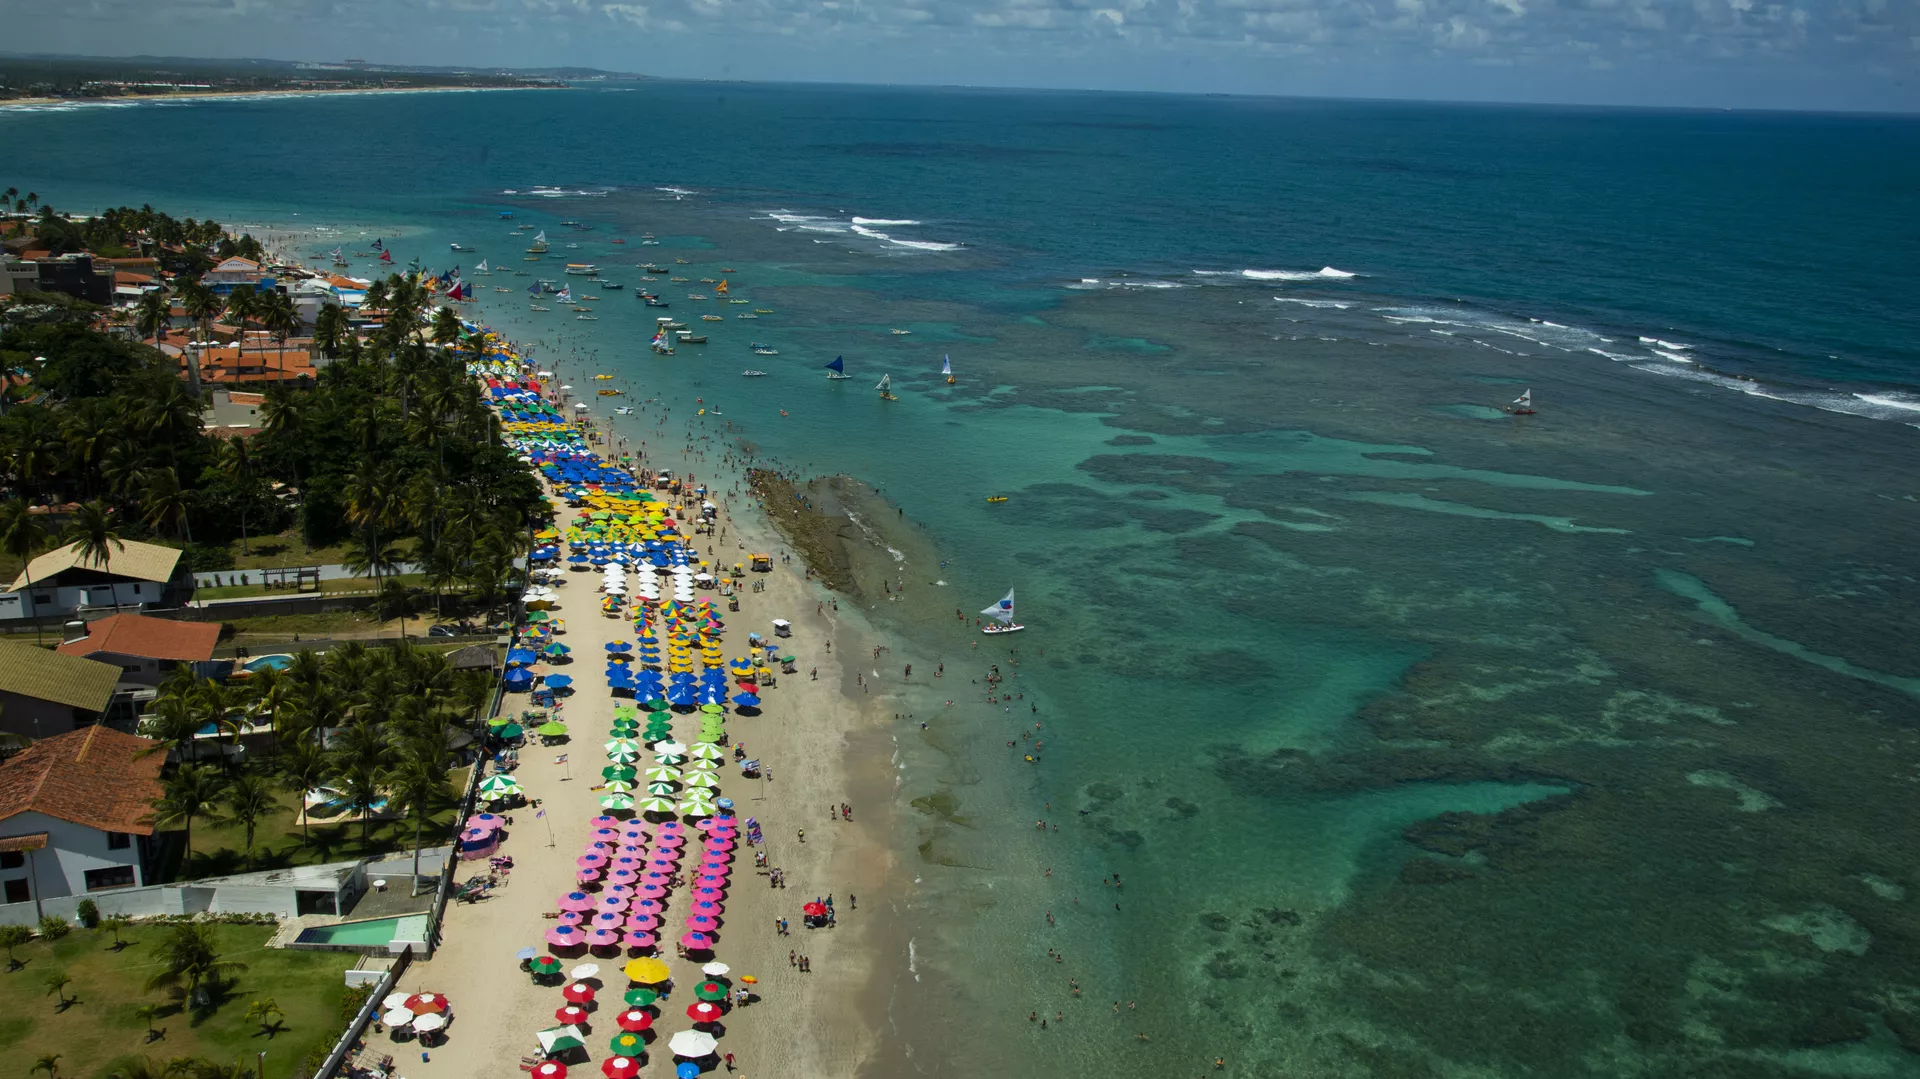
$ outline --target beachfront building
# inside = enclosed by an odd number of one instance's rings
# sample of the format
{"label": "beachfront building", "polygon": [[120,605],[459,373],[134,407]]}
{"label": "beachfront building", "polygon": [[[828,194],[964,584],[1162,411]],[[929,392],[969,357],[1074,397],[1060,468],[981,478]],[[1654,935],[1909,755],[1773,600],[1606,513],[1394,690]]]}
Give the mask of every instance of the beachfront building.
{"label": "beachfront building", "polygon": [[97,262],[92,255],[79,253],[53,256],[49,253],[34,252],[38,257],[6,260],[0,272],[0,294],[32,292],[61,292],[79,299],[104,306],[113,303],[115,286],[113,266]]}
{"label": "beachfront building", "polygon": [[0,732],[17,738],[38,739],[52,737],[95,724],[111,707],[122,675],[121,667],[78,656],[66,655],[27,644],[0,641]]}
{"label": "beachfront building", "polygon": [[210,678],[224,673],[230,662],[212,659],[222,627],[217,623],[188,622],[124,612],[83,624],[55,649],[58,653],[89,659],[119,667],[121,682],[153,687],[178,668],[186,667],[197,676]]}
{"label": "beachfront building", "polygon": [[273,272],[262,267],[260,263],[234,255],[222,261],[202,276],[201,283],[222,297],[243,285],[252,286],[258,291],[270,291],[277,287],[277,279]]}
{"label": "beachfront building", "polygon": [[191,574],[180,564],[180,549],[126,540],[110,550],[105,558],[83,558],[76,542],[34,558],[5,593],[0,593],[0,619],[72,614],[87,609],[137,609],[175,602],[191,588]]}
{"label": "beachfront building", "polygon": [[152,751],[157,743],[101,726],[91,726],[42,740],[0,763],[0,924],[37,920],[42,900],[142,887],[152,833],[151,804],[163,794],[159,778],[165,756]]}

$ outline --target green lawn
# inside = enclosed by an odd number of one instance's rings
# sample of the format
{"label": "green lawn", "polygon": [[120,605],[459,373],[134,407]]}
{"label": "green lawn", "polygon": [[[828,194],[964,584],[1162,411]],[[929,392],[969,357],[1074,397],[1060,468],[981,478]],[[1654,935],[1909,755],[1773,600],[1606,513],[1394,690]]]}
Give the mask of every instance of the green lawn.
{"label": "green lawn", "polygon": [[236,570],[245,570],[267,568],[289,568],[342,563],[346,548],[345,543],[306,549],[296,528],[280,534],[249,537],[244,553],[241,541],[235,540],[230,545]]}
{"label": "green lawn", "polygon": [[[285,1079],[312,1050],[327,1048],[346,1026],[341,1013],[345,988],[342,972],[354,959],[346,953],[272,950],[262,947],[275,931],[270,926],[216,926],[222,958],[245,963],[208,1014],[190,1014],[164,992],[146,992],[141,987],[157,968],[152,955],[167,926],[141,924],[121,933],[129,946],[115,953],[109,934],[79,929],[53,944],[38,940],[15,950],[24,968],[0,974],[0,1044],[12,1070],[22,1077],[40,1056],[58,1054],[59,1075],[76,1079],[102,1079],[117,1067],[144,1054],[163,1062],[175,1057],[203,1057],[227,1064],[242,1058],[250,1063],[264,1049],[267,1079]],[[286,1015],[281,1029],[270,1038],[243,1017],[252,1001],[271,997]],[[76,1002],[61,1010],[43,981],[55,969],[73,978],[63,994]],[[148,1043],[146,1022],[136,1012],[146,1004],[162,1005],[167,1011],[153,1021],[162,1036]]]}
{"label": "green lawn", "polygon": [[[311,823],[307,839],[296,819],[297,797],[287,792],[275,796],[283,809],[257,826],[252,861],[246,859],[244,830],[236,826],[195,821],[191,864],[181,866],[185,838],[181,829],[162,829],[154,838],[163,842],[155,870],[156,881],[193,879],[348,860],[412,850],[413,830],[412,821],[374,820],[364,843],[359,822]],[[446,844],[467,780],[467,768],[451,771],[443,800],[436,806],[422,834],[423,848]]]}

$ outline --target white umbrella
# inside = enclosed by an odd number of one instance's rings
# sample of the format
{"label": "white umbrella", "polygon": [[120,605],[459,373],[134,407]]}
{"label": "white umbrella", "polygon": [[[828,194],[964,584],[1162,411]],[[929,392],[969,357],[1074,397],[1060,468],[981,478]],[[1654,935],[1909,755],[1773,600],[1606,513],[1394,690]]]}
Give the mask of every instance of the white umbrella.
{"label": "white umbrella", "polygon": [[714,768],[717,761],[724,758],[726,752],[717,746],[707,743],[700,743],[691,747],[689,751],[691,756],[696,759],[692,767],[699,768]]}
{"label": "white umbrella", "polygon": [[[391,1028],[402,1028],[413,1022],[415,1017],[413,1012],[403,1007],[397,1007],[383,1014],[382,1021]],[[404,1000],[408,994],[395,994]]]}
{"label": "white umbrella", "polygon": [[653,749],[657,756],[683,756],[688,749],[685,745],[672,741],[664,741],[654,744]]}
{"label": "white umbrella", "polygon": [[394,992],[382,1000],[382,1009],[389,1011],[406,1007],[407,1001],[411,998],[411,994],[403,992]]}
{"label": "white umbrella", "polygon": [[552,1052],[554,1042],[560,1037],[564,1036],[571,1037],[584,1044],[586,1040],[586,1036],[577,1025],[563,1025],[536,1032],[536,1038],[543,1052],[548,1053]]}
{"label": "white umbrella", "polygon": [[713,977],[719,977],[729,973],[730,968],[727,964],[716,961],[705,965],[701,968],[703,973]]}
{"label": "white umbrella", "polygon": [[656,765],[646,769],[644,774],[650,782],[667,783],[678,781],[681,773],[677,769],[664,765]]}
{"label": "white umbrella", "polygon": [[544,378],[554,378],[554,372],[545,370],[537,371],[537,377]]}
{"label": "white umbrella", "polygon": [[680,1057],[698,1058],[712,1055],[717,1047],[717,1040],[711,1035],[703,1032],[690,1030],[677,1033],[669,1040],[669,1049],[673,1055]]}
{"label": "white umbrella", "polygon": [[721,785],[719,780],[711,771],[693,771],[685,774],[683,781],[689,788],[716,788]]}
{"label": "white umbrella", "polygon": [[594,977],[599,973],[599,967],[595,964],[580,964],[569,972],[570,979],[576,981]]}
{"label": "white umbrella", "polygon": [[447,1021],[445,1015],[440,1013],[427,1013],[418,1016],[411,1021],[415,1030],[422,1032],[429,1032],[444,1027]]}

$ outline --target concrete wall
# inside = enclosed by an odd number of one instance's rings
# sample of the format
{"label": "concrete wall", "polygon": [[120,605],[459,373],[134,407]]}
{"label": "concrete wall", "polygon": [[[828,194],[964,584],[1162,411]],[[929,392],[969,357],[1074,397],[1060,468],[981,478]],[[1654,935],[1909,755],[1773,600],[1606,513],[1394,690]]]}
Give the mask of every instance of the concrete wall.
{"label": "concrete wall", "polygon": [[132,917],[195,914],[208,910],[213,893],[213,889],[169,886],[154,886],[96,893],[90,896],[76,895],[43,898],[37,909],[35,903],[0,904],[0,924],[37,925],[41,911],[77,923],[77,906],[82,899],[92,898],[102,915],[123,914]]}
{"label": "concrete wall", "polygon": [[107,833],[35,812],[27,812],[13,816],[0,825],[0,835],[13,836],[47,832],[48,847],[24,855],[29,864],[16,869],[0,870],[0,880],[18,879],[28,882],[30,893],[36,879],[41,900],[64,896],[106,895],[115,889],[89,893],[85,881],[86,871],[128,867],[134,871],[131,887],[141,887],[140,844],[130,835],[128,845],[121,849],[109,849]]}

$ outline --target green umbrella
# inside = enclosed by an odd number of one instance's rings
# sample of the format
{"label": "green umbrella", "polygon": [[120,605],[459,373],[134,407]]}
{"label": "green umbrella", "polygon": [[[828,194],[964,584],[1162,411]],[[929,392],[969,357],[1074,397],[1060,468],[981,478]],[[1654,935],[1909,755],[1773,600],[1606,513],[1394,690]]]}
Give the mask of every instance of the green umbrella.
{"label": "green umbrella", "polygon": [[556,720],[544,723],[535,729],[537,734],[546,737],[556,737],[566,735],[568,730],[567,725]]}
{"label": "green umbrella", "polygon": [[649,795],[660,797],[671,797],[677,793],[674,783],[659,782],[649,784],[647,789]]}
{"label": "green umbrella", "polygon": [[584,1048],[584,1043],[572,1036],[563,1034],[553,1038],[549,1051],[552,1056],[567,1051]]}
{"label": "green umbrella", "polygon": [[688,800],[683,802],[677,807],[677,811],[681,816],[702,817],[712,816],[715,808],[711,802],[703,801]]}
{"label": "green umbrella", "polygon": [[[709,773],[715,771],[719,766],[719,761],[712,759],[697,758],[688,762],[682,773],[704,772]],[[718,747],[706,746],[706,748],[716,748]]]}
{"label": "green umbrella", "polygon": [[695,758],[697,762],[708,764],[724,758],[726,752],[711,744],[701,744],[690,747],[690,755]]}
{"label": "green umbrella", "polygon": [[603,779],[625,781],[630,782],[634,780],[637,773],[633,767],[610,766],[602,769]]}
{"label": "green umbrella", "polygon": [[530,624],[539,624],[549,621],[550,617],[548,613],[543,611],[535,611],[530,613],[526,617],[526,621]]}
{"label": "green umbrella", "polygon": [[676,766],[683,762],[685,758],[680,756],[669,754],[656,754],[655,759],[657,764],[665,766]]}
{"label": "green umbrella", "polygon": [[508,716],[494,716],[488,720],[489,727],[496,728],[512,722],[512,717]]}
{"label": "green umbrella", "polygon": [[[716,788],[720,786],[720,780],[711,772],[699,771],[687,772],[683,779],[684,784],[690,788]],[[690,789],[689,793],[690,797],[692,793]]]}
{"label": "green umbrella", "polygon": [[645,1043],[639,1034],[630,1032],[622,1032],[611,1039],[610,1046],[612,1051],[616,1056],[636,1057],[645,1050]]}
{"label": "green umbrella", "polygon": [[481,793],[498,794],[506,794],[518,792],[520,788],[518,781],[511,776],[496,774],[485,779],[480,783],[478,789]]}
{"label": "green umbrella", "polygon": [[678,780],[681,774],[678,769],[664,765],[655,765],[647,768],[645,774],[650,782],[673,782]]}
{"label": "green umbrella", "polygon": [[637,802],[637,808],[644,812],[651,813],[672,813],[675,809],[677,804],[670,798],[654,797]]}
{"label": "green umbrella", "polygon": [[723,706],[716,704],[706,704],[700,706],[700,711],[711,714],[719,714],[724,712]]}
{"label": "green umbrella", "polygon": [[705,743],[715,743],[721,740],[724,736],[724,731],[702,731],[697,741]]}
{"label": "green umbrella", "polygon": [[604,744],[603,748],[610,753],[624,751],[638,752],[641,747],[636,742],[621,738],[615,738]]}
{"label": "green umbrella", "polygon": [[695,986],[692,993],[699,999],[705,1001],[721,1001],[727,998],[729,991],[727,986],[715,980],[707,980]]}
{"label": "green umbrella", "polygon": [[515,723],[508,723],[498,729],[495,733],[503,740],[511,740],[523,737],[524,732],[521,726]]}
{"label": "green umbrella", "polygon": [[633,764],[638,758],[638,753],[631,751],[608,752],[607,757],[610,761],[623,765]]}
{"label": "green umbrella", "polygon": [[643,1007],[653,1004],[658,998],[657,991],[646,988],[635,988],[627,991],[624,997],[625,1002],[632,1007]]}
{"label": "green umbrella", "polygon": [[540,975],[551,975],[561,972],[562,964],[560,960],[550,955],[543,955],[532,961],[532,973]]}
{"label": "green umbrella", "polygon": [[629,810],[634,807],[634,800],[630,795],[623,793],[610,793],[600,798],[599,803],[604,809]]}

